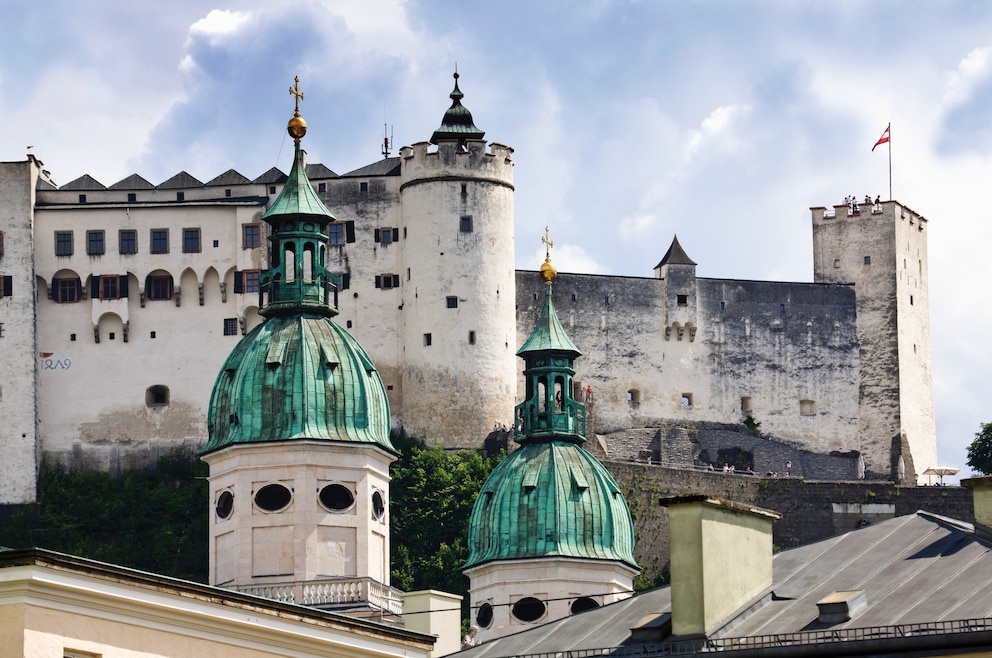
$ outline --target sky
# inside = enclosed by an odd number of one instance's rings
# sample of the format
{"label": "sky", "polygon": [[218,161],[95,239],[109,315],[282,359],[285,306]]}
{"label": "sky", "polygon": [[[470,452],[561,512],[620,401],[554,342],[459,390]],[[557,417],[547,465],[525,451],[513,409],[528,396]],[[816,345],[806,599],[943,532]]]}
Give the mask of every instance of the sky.
{"label": "sky", "polygon": [[205,182],[232,167],[252,179],[273,166],[289,171],[293,149],[284,127],[293,110],[289,86],[300,76],[308,158],[341,174],[379,160],[385,125],[397,146],[428,140],[447,108],[456,64],[466,106],[488,138],[514,147],[516,267],[536,270],[544,256],[540,237],[550,225],[556,266],[562,271],[648,277],[676,234],[702,277],[811,282],[812,278],[811,206],[833,206],[849,195],[889,198],[888,147],[871,148],[891,122],[892,197],[928,219],[934,393],[939,461],[967,473],[966,450],[981,422],[992,422],[992,354],[987,341],[992,305],[980,298],[992,275],[992,230],[985,192],[992,168],[992,3],[980,1],[766,0],[503,0],[496,2],[381,0],[220,1],[0,0],[0,161],[23,160],[29,146],[60,186],[86,173],[108,186],[135,172],[157,185],[182,169]]}

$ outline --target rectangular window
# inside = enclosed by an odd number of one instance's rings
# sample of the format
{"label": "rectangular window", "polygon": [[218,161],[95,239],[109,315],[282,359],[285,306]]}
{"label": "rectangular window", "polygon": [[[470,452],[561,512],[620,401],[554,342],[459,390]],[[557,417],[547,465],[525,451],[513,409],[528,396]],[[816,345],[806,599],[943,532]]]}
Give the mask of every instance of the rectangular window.
{"label": "rectangular window", "polygon": [[225,191],[225,197],[231,197],[232,195],[232,191],[230,188],[226,188]]}
{"label": "rectangular window", "polygon": [[60,257],[67,256],[71,256],[73,253],[73,233],[70,231],[58,231],[55,235],[55,255]]}
{"label": "rectangular window", "polygon": [[470,345],[475,345],[476,343],[476,332],[474,331],[469,331],[468,339]]}
{"label": "rectangular window", "polygon": [[0,258],[2,258],[4,254],[4,235],[3,231],[0,231]]}
{"label": "rectangular window", "polygon": [[79,194],[78,197],[79,203],[83,204],[87,202],[87,195],[85,194]]}
{"label": "rectangular window", "polygon": [[80,300],[81,294],[81,285],[78,278],[56,278],[53,282],[53,300],[59,303],[74,303]]}
{"label": "rectangular window", "polygon": [[198,253],[201,251],[200,230],[199,228],[188,228],[183,230],[183,253]]}
{"label": "rectangular window", "polygon": [[424,346],[431,346],[432,344],[432,334],[430,333],[424,333],[423,336]]}
{"label": "rectangular window", "polygon": [[462,232],[473,232],[473,220],[472,216],[465,215],[467,216],[461,216],[459,222],[459,230]]}
{"label": "rectangular window", "polygon": [[0,297],[8,297],[12,296],[12,276],[10,275],[0,277]]}
{"label": "rectangular window", "polygon": [[120,276],[99,276],[99,299],[104,300],[115,300],[120,298]]}
{"label": "rectangular window", "polygon": [[871,257],[869,256],[865,256],[864,259],[864,265],[870,265],[871,263]]}
{"label": "rectangular window", "polygon": [[330,245],[341,245],[345,243],[345,226],[342,224],[332,224],[334,223],[328,225],[328,240]]}
{"label": "rectangular window", "polygon": [[148,276],[147,297],[150,300],[168,300],[172,298],[173,286],[173,281],[171,276]]}
{"label": "rectangular window", "polygon": [[257,223],[253,223],[251,224],[243,224],[243,248],[257,248],[261,246],[261,225]]}
{"label": "rectangular window", "polygon": [[137,253],[137,230],[121,230],[119,233],[119,253],[123,255],[132,255]]}
{"label": "rectangular window", "polygon": [[683,408],[691,408],[693,405],[693,397],[692,393],[682,393],[681,398],[681,404]]}
{"label": "rectangular window", "polygon": [[400,287],[399,275],[389,274],[384,274],[375,276],[375,288],[387,289],[396,288]]}
{"label": "rectangular window", "polygon": [[446,302],[447,308],[451,309],[458,308],[458,298],[455,296],[446,296]]}
{"label": "rectangular window", "polygon": [[272,195],[276,194],[276,186],[269,186],[269,194]]}
{"label": "rectangular window", "polygon": [[256,270],[254,271],[244,271],[244,292],[249,293],[258,293],[260,289],[260,271]]}
{"label": "rectangular window", "polygon": [[132,203],[136,202],[136,193],[128,193],[127,196],[127,202]]}
{"label": "rectangular window", "polygon": [[225,336],[232,336],[238,334],[238,318],[225,318],[223,326]]}
{"label": "rectangular window", "polygon": [[151,229],[151,254],[165,254],[169,252],[169,233],[168,229]]}
{"label": "rectangular window", "polygon": [[752,400],[750,396],[741,396],[741,411],[744,413],[750,413],[752,410]]}
{"label": "rectangular window", "polygon": [[185,197],[184,192],[177,192],[176,195],[176,200],[181,202],[185,200]]}
{"label": "rectangular window", "polygon": [[103,255],[105,251],[104,231],[100,230],[101,231],[87,231],[87,255],[93,256],[96,255]]}
{"label": "rectangular window", "polygon": [[368,194],[368,182],[360,182],[360,192],[363,196]]}
{"label": "rectangular window", "polygon": [[322,194],[327,192],[326,191],[326,183],[318,183],[318,193]]}
{"label": "rectangular window", "polygon": [[719,307],[721,311],[725,311],[726,309],[726,303],[725,301],[721,301]]}
{"label": "rectangular window", "polygon": [[677,306],[687,306],[688,302],[688,296],[680,293],[677,297]]}

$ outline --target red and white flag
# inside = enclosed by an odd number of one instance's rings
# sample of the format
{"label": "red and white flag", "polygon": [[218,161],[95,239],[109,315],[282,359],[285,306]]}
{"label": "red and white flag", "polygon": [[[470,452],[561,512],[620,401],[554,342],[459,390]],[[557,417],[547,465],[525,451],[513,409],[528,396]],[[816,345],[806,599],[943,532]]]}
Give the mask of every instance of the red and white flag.
{"label": "red and white flag", "polygon": [[891,124],[888,124],[882,135],[872,148],[872,153],[877,146],[884,144],[889,142],[890,138],[890,128]]}

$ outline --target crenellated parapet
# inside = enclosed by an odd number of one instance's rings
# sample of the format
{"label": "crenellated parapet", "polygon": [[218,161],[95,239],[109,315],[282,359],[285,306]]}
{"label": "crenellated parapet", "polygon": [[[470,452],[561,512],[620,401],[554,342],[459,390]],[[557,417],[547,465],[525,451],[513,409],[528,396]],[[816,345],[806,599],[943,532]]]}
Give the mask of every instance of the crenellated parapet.
{"label": "crenellated parapet", "polygon": [[427,142],[419,142],[402,148],[400,152],[403,163],[401,175],[403,179],[400,189],[423,183],[470,178],[508,186],[512,189],[513,149],[503,144],[478,140],[465,140],[463,144],[453,140],[441,142],[436,146]]}

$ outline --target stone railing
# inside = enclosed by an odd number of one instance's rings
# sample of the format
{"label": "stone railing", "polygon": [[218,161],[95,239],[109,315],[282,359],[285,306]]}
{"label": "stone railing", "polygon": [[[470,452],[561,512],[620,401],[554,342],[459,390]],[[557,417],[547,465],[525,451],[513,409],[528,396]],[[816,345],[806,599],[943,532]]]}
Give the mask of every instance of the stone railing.
{"label": "stone railing", "polygon": [[399,591],[368,578],[333,578],[328,579],[247,585],[235,587],[237,591],[281,602],[297,604],[320,608],[340,608],[361,605],[367,605],[369,609],[394,614],[402,614],[402,599]]}

